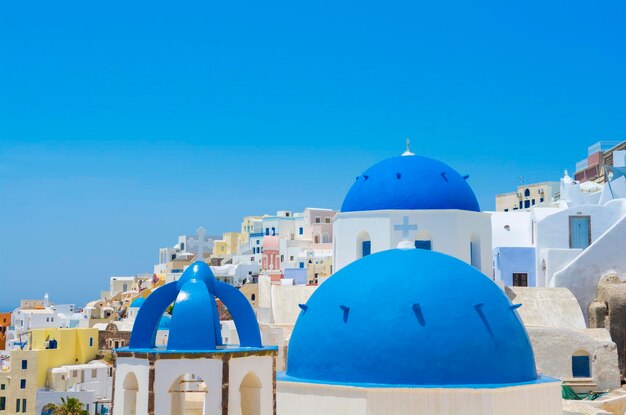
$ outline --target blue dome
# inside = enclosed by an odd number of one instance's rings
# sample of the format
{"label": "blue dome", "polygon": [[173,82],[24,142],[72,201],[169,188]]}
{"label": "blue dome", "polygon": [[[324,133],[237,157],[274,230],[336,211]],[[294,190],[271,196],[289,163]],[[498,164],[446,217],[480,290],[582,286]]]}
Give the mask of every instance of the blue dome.
{"label": "blue dome", "polygon": [[498,384],[511,384],[536,381],[537,377],[532,348],[526,331],[515,309],[503,292],[494,282],[471,266],[455,258],[431,251],[414,249],[406,250],[394,249],[370,255],[340,270],[319,287],[302,308],[289,343],[287,377],[298,380],[330,383],[435,386]]}
{"label": "blue dome", "polygon": [[478,202],[471,188],[464,177],[444,163],[430,158],[412,155],[414,156],[400,156],[387,159],[375,164],[358,177],[346,195],[341,210],[343,212],[379,210],[418,210],[455,209],[473,211],[481,211]]}
{"label": "blue dome", "polygon": [[[242,347],[261,347],[261,341],[259,327],[253,310],[246,298],[236,287],[217,281],[208,265],[201,260],[189,266],[178,281],[169,283],[155,290],[145,301],[139,311],[133,327],[129,344],[129,350],[154,349],[157,330],[167,324],[169,331],[167,350],[176,351],[198,351],[215,350],[222,345],[220,325],[215,298],[219,298],[229,310],[234,321]],[[166,308],[174,302],[171,319],[163,316]]]}
{"label": "blue dome", "polygon": [[129,307],[131,307],[138,308],[142,306],[145,301],[145,298],[139,297],[132,301]]}

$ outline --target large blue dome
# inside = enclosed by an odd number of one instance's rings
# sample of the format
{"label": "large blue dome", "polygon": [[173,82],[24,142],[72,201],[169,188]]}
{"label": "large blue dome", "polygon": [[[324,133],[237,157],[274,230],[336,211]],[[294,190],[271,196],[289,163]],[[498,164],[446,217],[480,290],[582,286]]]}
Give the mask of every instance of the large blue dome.
{"label": "large blue dome", "polygon": [[289,343],[287,377],[296,380],[331,383],[436,386],[500,384],[511,384],[536,381],[537,377],[532,348],[526,331],[515,309],[500,288],[482,273],[460,260],[437,252],[413,249],[409,250],[393,249],[368,256],[343,268],[321,285],[302,308]]}
{"label": "large blue dome", "polygon": [[453,209],[473,211],[481,211],[474,193],[465,178],[445,163],[426,157],[411,155],[390,158],[375,164],[358,177],[346,195],[341,210],[343,212],[379,210]]}

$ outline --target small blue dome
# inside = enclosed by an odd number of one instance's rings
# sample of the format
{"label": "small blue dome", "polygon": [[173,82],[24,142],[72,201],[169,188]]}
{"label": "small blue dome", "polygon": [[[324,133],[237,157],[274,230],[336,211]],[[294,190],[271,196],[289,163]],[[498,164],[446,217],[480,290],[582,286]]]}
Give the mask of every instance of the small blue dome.
{"label": "small blue dome", "polygon": [[458,259],[433,251],[413,249],[407,250],[394,249],[370,255],[352,263],[335,274],[319,287],[302,308],[290,340],[286,376],[298,380],[347,384],[365,384],[437,386],[496,384],[511,384],[537,381],[533,351],[527,333],[514,307],[499,287],[481,272]]}
{"label": "small blue dome", "polygon": [[129,307],[138,308],[142,306],[145,301],[145,298],[139,297],[132,301]]}
{"label": "small blue dome", "polygon": [[473,211],[481,211],[474,193],[464,177],[444,163],[430,158],[412,155],[395,157],[384,160],[372,166],[357,178],[345,197],[341,210],[343,212],[381,210],[420,210],[455,209]]}
{"label": "small blue dome", "polygon": [[[190,265],[178,281],[166,284],[154,291],[145,301],[139,311],[132,330],[129,346],[130,350],[154,349],[157,329],[167,326],[170,331],[166,350],[181,351],[198,351],[215,350],[222,345],[220,325],[215,298],[219,298],[228,308],[235,323],[242,347],[261,347],[260,332],[254,311],[244,295],[236,287],[217,281],[208,265],[200,260]],[[174,302],[172,318],[163,316],[166,308]]]}

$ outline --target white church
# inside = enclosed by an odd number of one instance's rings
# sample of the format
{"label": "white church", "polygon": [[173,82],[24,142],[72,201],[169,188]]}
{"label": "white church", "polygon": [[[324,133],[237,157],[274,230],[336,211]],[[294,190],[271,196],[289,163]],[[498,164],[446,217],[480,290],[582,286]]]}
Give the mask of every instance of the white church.
{"label": "white church", "polygon": [[446,164],[430,158],[414,155],[407,146],[407,150],[401,156],[389,158],[374,165],[358,176],[346,196],[340,212],[335,216],[333,224],[334,246],[334,270],[337,271],[354,261],[370,254],[394,248],[402,241],[409,240],[416,248],[437,251],[457,258],[473,266],[489,276],[492,272],[491,235],[491,215],[481,211],[473,191],[467,182],[468,176],[463,176]]}

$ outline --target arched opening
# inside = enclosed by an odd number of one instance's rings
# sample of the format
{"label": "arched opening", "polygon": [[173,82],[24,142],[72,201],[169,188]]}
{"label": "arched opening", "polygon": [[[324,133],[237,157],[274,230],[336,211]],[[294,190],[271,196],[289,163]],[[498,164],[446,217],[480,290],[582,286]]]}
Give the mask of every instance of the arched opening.
{"label": "arched opening", "polygon": [[418,232],[417,231],[415,242],[415,248],[419,249],[432,250],[432,237],[429,232],[422,230]]}
{"label": "arched opening", "polygon": [[123,383],[123,414],[135,415],[137,412],[137,405],[138,383],[136,375],[132,372],[129,372],[126,376]]}
{"label": "arched opening", "polygon": [[243,379],[239,388],[241,405],[241,415],[260,415],[261,411],[261,389],[262,385],[257,375],[249,371]]}
{"label": "arched opening", "polygon": [[525,189],[524,194],[525,197],[529,197],[530,195],[530,191],[527,187],[527,189]]}
{"label": "arched opening", "polygon": [[590,356],[587,352],[583,351],[578,351],[571,357],[572,363],[572,378],[591,378],[591,361]]}
{"label": "arched opening", "polygon": [[194,374],[183,374],[175,379],[169,390],[171,397],[171,414],[190,415],[201,415],[205,413],[205,401],[207,393],[207,387],[205,382],[198,376]]}
{"label": "arched opening", "polygon": [[480,237],[475,233],[471,235],[470,248],[470,260],[471,265],[481,271],[481,250]]}
{"label": "arched opening", "polygon": [[330,238],[328,233],[327,232],[323,232],[322,235],[322,243],[330,243]]}
{"label": "arched opening", "polygon": [[357,252],[357,259],[364,257],[371,254],[371,239],[369,233],[365,231],[363,231],[358,234],[357,239],[357,244],[356,248]]}

